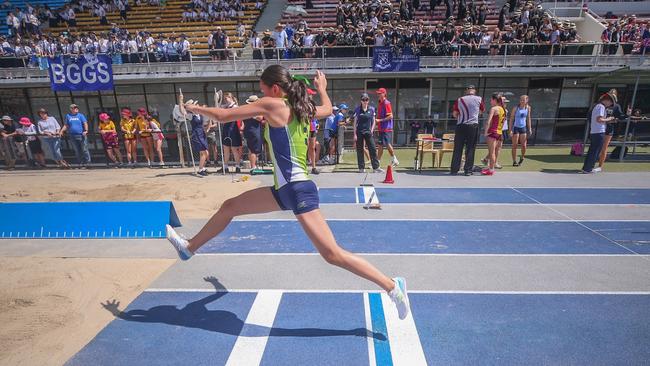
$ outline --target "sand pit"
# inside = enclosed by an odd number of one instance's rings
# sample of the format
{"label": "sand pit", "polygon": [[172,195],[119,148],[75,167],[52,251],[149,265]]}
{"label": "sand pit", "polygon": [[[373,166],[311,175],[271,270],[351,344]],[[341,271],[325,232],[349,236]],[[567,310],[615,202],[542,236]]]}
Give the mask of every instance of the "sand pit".
{"label": "sand pit", "polygon": [[98,169],[85,171],[81,170],[65,171],[56,170],[36,171],[15,171],[7,173],[0,173],[0,202],[71,201],[129,201],[152,200],[172,200],[181,219],[210,217],[225,199],[235,196],[245,191],[258,186],[260,182],[253,178],[245,182],[231,183],[231,176],[214,175],[204,178],[200,178],[190,175],[191,169]]}
{"label": "sand pit", "polygon": [[107,324],[113,319],[113,315],[104,309],[100,303],[117,298],[123,307],[140,294],[157,276],[168,268],[175,261],[167,259],[88,259],[37,258],[24,257],[20,258],[0,258],[0,309],[0,357],[0,365],[61,365],[86,344]]}
{"label": "sand pit", "polygon": [[[65,362],[86,344],[113,319],[113,315],[101,307],[101,303],[113,299],[120,301],[121,307],[125,307],[175,261],[167,259],[130,259],[4,257],[0,261],[0,365],[59,365]],[[191,175],[191,169],[95,169],[64,171],[57,170],[0,172],[0,202],[75,201],[103,201],[172,200],[181,219],[209,217],[227,199],[259,185],[259,181],[251,179],[246,182],[231,183],[231,176],[214,175],[202,179]]]}

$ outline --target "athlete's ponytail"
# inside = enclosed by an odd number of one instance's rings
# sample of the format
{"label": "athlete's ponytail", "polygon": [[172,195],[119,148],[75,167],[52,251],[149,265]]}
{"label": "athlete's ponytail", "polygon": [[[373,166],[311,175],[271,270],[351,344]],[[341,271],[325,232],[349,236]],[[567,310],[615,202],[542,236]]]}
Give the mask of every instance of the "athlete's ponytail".
{"label": "athlete's ponytail", "polygon": [[308,94],[308,87],[306,83],[307,78],[301,77],[292,77],[286,68],[280,65],[271,65],[265,69],[260,78],[262,82],[268,86],[277,85],[286,93],[288,102],[291,108],[294,117],[303,123],[309,123],[314,116],[316,111],[315,104]]}

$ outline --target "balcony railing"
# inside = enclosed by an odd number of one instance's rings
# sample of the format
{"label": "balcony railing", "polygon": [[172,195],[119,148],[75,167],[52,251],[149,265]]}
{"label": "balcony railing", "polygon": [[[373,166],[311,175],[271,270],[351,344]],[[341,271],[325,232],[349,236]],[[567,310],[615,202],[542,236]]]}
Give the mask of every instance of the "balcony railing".
{"label": "balcony railing", "polygon": [[[633,49],[633,43],[604,44],[600,43],[573,43],[561,45],[549,45],[515,43],[511,44],[499,44],[494,54],[480,55],[470,55],[470,47],[459,45],[459,56],[420,56],[420,72],[434,72],[446,69],[469,69],[532,68],[547,67],[551,68],[620,67],[650,67],[650,62],[645,54],[647,48]],[[343,73],[356,72],[370,72],[372,68],[372,46],[344,47],[311,48],[313,57],[295,57],[298,53],[293,54],[284,50],[267,49],[269,58],[257,59],[247,59],[232,57],[226,60],[212,61],[190,55],[189,61],[173,62],[154,62],[147,53],[140,54],[142,62],[118,64],[113,64],[113,75],[118,79],[136,79],[153,75],[180,76],[206,76],[231,74],[252,76],[257,74],[268,65],[279,63],[293,71],[305,71],[319,69]],[[3,63],[14,67],[0,68],[0,83],[18,79],[27,79],[38,82],[46,82],[49,78],[47,70],[37,60],[26,58],[5,58]],[[624,55],[617,55],[620,50]]]}

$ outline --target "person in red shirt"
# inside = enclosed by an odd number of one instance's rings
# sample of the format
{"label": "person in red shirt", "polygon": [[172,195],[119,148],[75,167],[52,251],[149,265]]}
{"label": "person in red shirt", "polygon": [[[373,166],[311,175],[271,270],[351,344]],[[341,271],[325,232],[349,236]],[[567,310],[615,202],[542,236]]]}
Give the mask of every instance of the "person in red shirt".
{"label": "person in red shirt", "polygon": [[376,92],[378,96],[378,103],[376,123],[378,127],[379,135],[377,159],[381,161],[384,146],[386,146],[391,157],[391,164],[394,166],[398,166],[399,162],[394,153],[392,144],[393,136],[393,120],[392,105],[387,99],[387,90],[384,88],[379,88]]}

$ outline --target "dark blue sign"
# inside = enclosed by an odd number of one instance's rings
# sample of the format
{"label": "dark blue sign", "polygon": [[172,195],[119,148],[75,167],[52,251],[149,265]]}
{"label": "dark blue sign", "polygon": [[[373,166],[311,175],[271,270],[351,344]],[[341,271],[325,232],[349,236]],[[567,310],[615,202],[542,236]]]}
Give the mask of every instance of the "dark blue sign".
{"label": "dark blue sign", "polygon": [[419,55],[413,55],[411,48],[398,49],[394,49],[391,47],[375,47],[373,52],[373,72],[392,72],[415,71],[419,71],[420,63]]}
{"label": "dark blue sign", "polygon": [[103,55],[89,55],[77,57],[61,56],[49,59],[49,73],[52,91],[84,91],[113,90],[112,60],[109,56]]}

